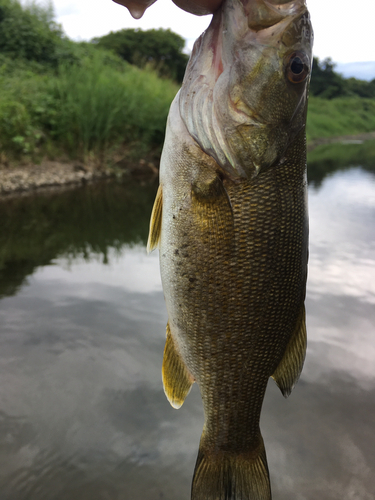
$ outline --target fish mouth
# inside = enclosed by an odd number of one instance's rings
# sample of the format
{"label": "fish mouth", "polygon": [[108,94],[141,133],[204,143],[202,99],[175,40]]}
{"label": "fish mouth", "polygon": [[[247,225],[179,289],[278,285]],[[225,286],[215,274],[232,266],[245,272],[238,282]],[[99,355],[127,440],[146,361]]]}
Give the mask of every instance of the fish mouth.
{"label": "fish mouth", "polygon": [[258,31],[272,27],[287,18],[293,17],[302,13],[307,9],[305,0],[240,0],[243,5],[248,21],[248,27],[254,31]]}

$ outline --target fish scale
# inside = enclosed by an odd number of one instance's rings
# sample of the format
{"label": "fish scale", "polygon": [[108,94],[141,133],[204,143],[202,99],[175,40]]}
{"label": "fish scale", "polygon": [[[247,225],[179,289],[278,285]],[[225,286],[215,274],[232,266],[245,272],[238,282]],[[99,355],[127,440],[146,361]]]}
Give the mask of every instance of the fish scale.
{"label": "fish scale", "polygon": [[[189,336],[179,345],[186,365],[205,395],[205,443],[212,442],[216,450],[222,447],[238,450],[248,449],[259,437],[259,420],[263,397],[267,382],[281,359],[296,322],[304,295],[305,274],[299,259],[304,241],[304,194],[300,187],[304,183],[305,167],[300,161],[298,178],[288,163],[278,170],[269,170],[262,180],[244,181],[238,184],[225,180],[224,185],[232,203],[233,215],[229,210],[227,220],[221,214],[221,203],[201,203],[192,214],[193,221],[189,224],[176,224],[174,242],[177,250],[193,240],[199,243],[189,243],[189,253],[180,252],[168,265],[173,267],[176,284],[174,290],[178,303],[185,303],[187,311],[183,318],[183,325],[189,326]],[[294,202],[290,202],[291,181],[295,184],[300,206],[295,211]],[[288,187],[286,199],[281,196],[280,187],[284,182]],[[188,260],[191,253],[195,256],[194,260]],[[223,241],[219,236],[230,237]],[[235,244],[230,240],[235,235]],[[187,232],[188,226],[194,234]],[[246,366],[246,377],[242,374]],[[223,443],[218,439],[224,435]],[[223,323],[223,316],[229,319]]]}
{"label": "fish scale", "polygon": [[[311,30],[306,30],[309,20],[304,0],[282,3],[281,9],[262,9],[263,0],[225,0],[222,8],[214,14],[212,24],[198,42],[188,66],[182,88],[171,105],[161,163],[160,184],[151,219],[148,249],[160,247],[161,276],[168,314],[167,337],[162,371],[165,394],[175,408],[180,407],[194,382],[198,384],[202,397],[205,419],[192,485],[192,500],[270,500],[271,495],[266,455],[259,424],[264,395],[269,377],[273,377],[284,395],[289,395],[301,372],[306,351],[306,337],[304,304],[307,272],[306,144],[305,133],[307,94],[311,63]],[[246,16],[260,8],[263,12],[255,19],[256,31]],[[212,57],[213,40],[223,48]],[[192,90],[198,81],[203,86],[196,92]],[[228,56],[231,52],[237,54],[232,62]],[[218,62],[218,54],[225,54],[225,58]],[[208,130],[212,123],[220,130]],[[208,119],[200,113],[210,113]],[[302,73],[293,73],[293,67]]]}

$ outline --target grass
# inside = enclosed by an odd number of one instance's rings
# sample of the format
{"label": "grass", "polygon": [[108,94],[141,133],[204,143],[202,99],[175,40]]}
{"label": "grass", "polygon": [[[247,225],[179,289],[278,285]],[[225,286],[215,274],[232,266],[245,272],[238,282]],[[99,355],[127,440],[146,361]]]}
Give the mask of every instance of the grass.
{"label": "grass", "polygon": [[375,131],[375,100],[356,97],[344,98],[340,98],[329,100],[310,96],[307,123],[307,141],[310,142],[317,139],[347,135],[352,135]]}
{"label": "grass", "polygon": [[0,150],[3,160],[28,156],[35,161],[38,156],[68,154],[71,158],[84,160],[95,158],[99,163],[106,162],[120,150],[140,157],[155,147],[161,149],[169,106],[178,89],[177,85],[171,81],[160,78],[151,70],[137,68],[103,52],[96,50],[76,64],[61,65],[57,72],[52,70],[39,73],[35,65],[20,64],[16,69],[10,69],[11,62],[3,57],[0,61],[0,84],[2,91],[0,98]]}
{"label": "grass", "polygon": [[158,78],[154,72],[140,69],[129,65],[125,66],[123,71],[119,71],[115,68],[104,67],[97,58],[79,67],[66,67],[61,69],[59,75],[52,84],[52,93],[59,112],[56,112],[53,133],[56,140],[62,144],[71,154],[85,157],[92,152],[102,160],[106,153],[121,145],[146,149],[162,143],[169,106],[177,90],[176,85],[169,81]]}

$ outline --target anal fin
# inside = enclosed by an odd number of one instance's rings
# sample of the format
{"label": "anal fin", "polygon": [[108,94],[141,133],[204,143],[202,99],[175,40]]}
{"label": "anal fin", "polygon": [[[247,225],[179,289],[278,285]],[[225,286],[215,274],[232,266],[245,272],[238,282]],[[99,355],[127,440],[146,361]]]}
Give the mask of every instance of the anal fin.
{"label": "anal fin", "polygon": [[194,380],[178,352],[176,350],[170,330],[169,322],[166,329],[167,337],[164,352],[162,371],[162,376],[164,389],[167,399],[173,407],[177,409],[181,407],[193,384]]}
{"label": "anal fin", "polygon": [[161,234],[162,216],[162,202],[163,204],[162,195],[162,187],[163,186],[159,185],[151,215],[149,234],[148,238],[147,247],[147,251],[148,253],[157,248],[159,244]]}
{"label": "anal fin", "polygon": [[303,304],[295,330],[288,344],[283,357],[275,371],[272,377],[281,391],[284,397],[288,397],[298,380],[303,367],[306,351],[307,342],[305,316],[305,308]]}

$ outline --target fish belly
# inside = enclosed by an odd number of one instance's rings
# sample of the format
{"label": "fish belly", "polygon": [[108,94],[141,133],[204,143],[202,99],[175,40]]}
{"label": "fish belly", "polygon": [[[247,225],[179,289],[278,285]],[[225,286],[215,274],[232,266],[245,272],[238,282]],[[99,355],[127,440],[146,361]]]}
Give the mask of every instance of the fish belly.
{"label": "fish belly", "polygon": [[[306,180],[304,160],[297,157],[302,145],[297,142],[289,154],[292,159],[251,179],[232,179],[225,177],[213,160],[203,153],[188,136],[173,110],[174,103],[171,111],[173,126],[168,126],[161,167],[162,213],[160,256],[161,273],[168,314],[170,343],[185,369],[185,377],[198,383],[203,400],[205,420],[193,485],[193,499],[211,500],[215,498],[269,499],[270,495],[266,458],[259,426],[260,413],[268,378],[273,375],[285,396],[290,392],[302,367],[305,349],[304,308],[307,258]],[[249,491],[241,496],[219,496],[217,484],[225,482],[230,477],[230,489],[236,485]]]}

